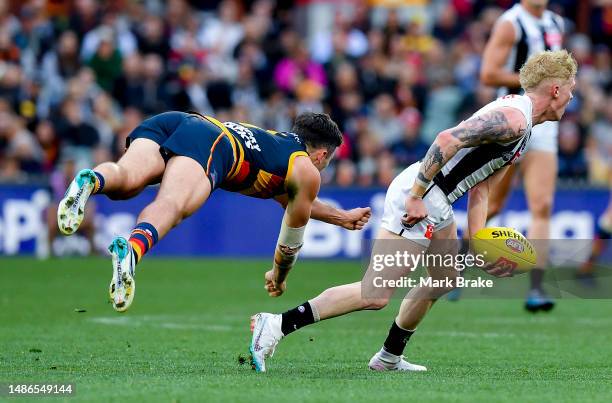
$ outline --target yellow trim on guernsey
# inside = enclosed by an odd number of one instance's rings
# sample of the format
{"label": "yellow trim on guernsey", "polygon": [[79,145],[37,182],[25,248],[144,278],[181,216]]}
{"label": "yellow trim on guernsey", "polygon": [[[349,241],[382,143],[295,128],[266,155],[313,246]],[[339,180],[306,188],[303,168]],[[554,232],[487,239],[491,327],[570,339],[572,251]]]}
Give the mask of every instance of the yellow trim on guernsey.
{"label": "yellow trim on guernsey", "polygon": [[269,129],[263,129],[259,127],[249,123],[243,122],[239,122],[240,124],[241,125],[262,130],[270,134],[274,135],[278,135],[286,137],[286,134]]}
{"label": "yellow trim on guernsey", "polygon": [[212,123],[220,128],[230,141],[233,150],[234,158],[234,163],[232,166],[226,179],[230,180],[237,175],[244,160],[244,151],[239,141],[238,142],[224,124],[215,118],[210,116],[204,116],[204,118],[208,120]]}
{"label": "yellow trim on guernsey", "polygon": [[293,169],[294,159],[299,156],[308,156],[308,153],[304,151],[295,151],[289,156],[287,172],[285,178],[285,187],[291,175]]}

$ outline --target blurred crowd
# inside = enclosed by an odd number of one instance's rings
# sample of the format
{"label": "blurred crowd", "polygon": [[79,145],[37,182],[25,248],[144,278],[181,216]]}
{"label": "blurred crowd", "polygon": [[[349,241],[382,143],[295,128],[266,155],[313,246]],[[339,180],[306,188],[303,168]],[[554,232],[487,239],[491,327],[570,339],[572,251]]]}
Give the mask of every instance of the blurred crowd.
{"label": "blurred crowd", "polygon": [[[437,133],[466,117],[495,97],[495,89],[479,85],[479,72],[482,50],[497,17],[514,2],[509,0],[487,1],[432,1],[423,6],[423,13],[413,15],[391,8],[373,10],[367,1],[353,1],[335,11],[331,28],[308,32],[308,5],[270,0],[239,1],[135,0],[27,0],[15,2],[0,0],[0,180],[20,181],[49,177],[70,167],[70,171],[122,156],[127,134],[147,116],[169,110],[192,110],[216,116],[220,120],[244,121],[275,130],[290,130],[293,117],[305,109],[331,113],[346,139],[324,181],[341,186],[386,186],[400,169],[420,159]],[[592,1],[587,32],[580,32],[574,19],[578,0],[551,1],[550,7],[565,17],[567,32],[565,43],[580,63],[577,92],[559,128],[560,178],[582,181],[605,182],[612,151],[612,115],[610,35],[612,9],[603,1]]]}

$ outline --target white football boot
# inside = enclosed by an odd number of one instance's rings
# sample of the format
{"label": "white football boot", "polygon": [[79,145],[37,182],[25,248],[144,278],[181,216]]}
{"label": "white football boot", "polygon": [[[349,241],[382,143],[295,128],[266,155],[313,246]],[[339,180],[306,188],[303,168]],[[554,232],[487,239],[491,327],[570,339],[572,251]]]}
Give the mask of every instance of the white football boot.
{"label": "white football boot", "polygon": [[136,287],[134,278],[135,274],[135,259],[133,251],[129,242],[124,237],[117,237],[112,242],[108,249],[112,256],[113,272],[113,276],[109,288],[110,299],[115,310],[119,312],[123,312],[127,310],[132,303],[134,296]]}
{"label": "white football boot", "polygon": [[284,336],[281,330],[282,315],[278,314],[263,313],[259,313],[251,317],[251,323],[252,339],[250,347],[251,361],[252,368],[258,372],[266,372],[265,359],[273,356],[276,347],[279,342]]}
{"label": "white football boot", "polygon": [[84,169],[79,172],[72,181],[67,189],[63,199],[59,202],[57,213],[58,226],[61,232],[66,235],[71,235],[78,229],[84,217],[85,205],[95,186],[96,180],[96,176],[93,170],[89,169]]}
{"label": "white football boot", "polygon": [[424,366],[413,364],[406,361],[403,356],[394,356],[385,352],[378,351],[371,359],[368,365],[370,369],[377,371],[427,371],[427,368]]}

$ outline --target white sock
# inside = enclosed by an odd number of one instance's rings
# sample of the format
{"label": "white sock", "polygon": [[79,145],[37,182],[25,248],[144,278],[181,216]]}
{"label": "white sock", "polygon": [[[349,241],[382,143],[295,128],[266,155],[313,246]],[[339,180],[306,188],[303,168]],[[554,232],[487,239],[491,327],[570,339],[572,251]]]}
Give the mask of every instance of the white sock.
{"label": "white sock", "polygon": [[383,346],[380,350],[379,355],[382,360],[391,363],[395,363],[399,362],[400,358],[400,356],[395,355],[386,351]]}
{"label": "white sock", "polygon": [[309,300],[308,302],[311,308],[313,315],[314,321],[315,323],[320,321],[320,316],[318,311],[315,305],[312,301],[313,300]]}

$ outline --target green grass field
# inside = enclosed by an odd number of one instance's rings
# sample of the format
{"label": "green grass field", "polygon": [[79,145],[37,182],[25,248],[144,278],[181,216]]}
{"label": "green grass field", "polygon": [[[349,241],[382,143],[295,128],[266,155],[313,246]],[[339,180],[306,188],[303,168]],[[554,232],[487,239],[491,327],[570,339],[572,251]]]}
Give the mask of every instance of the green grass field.
{"label": "green grass field", "polygon": [[441,402],[506,401],[510,402],[611,401],[612,393],[612,301],[561,300],[554,312],[532,316],[522,311],[522,300],[467,299],[456,303],[440,301],[413,337],[406,352],[409,359],[431,368],[427,373],[375,373],[367,370],[367,361],[380,346],[398,306],[398,301],[380,312],[362,312],[318,324],[293,334],[281,343],[265,374],[254,373],[248,364],[239,364],[240,357],[246,357],[250,340],[249,316],[259,311],[282,312],[332,285],[359,279],[359,263],[343,262],[300,262],[289,279],[287,293],[279,299],[268,298],[263,289],[263,273],[268,267],[269,261],[237,260],[145,260],[139,268],[135,303],[127,314],[115,313],[106,299],[111,269],[106,259],[76,259],[41,261],[29,259],[0,259],[0,382],[75,382],[77,395],[68,401],[222,401],[281,402],[292,401],[349,402],[361,401]]}

